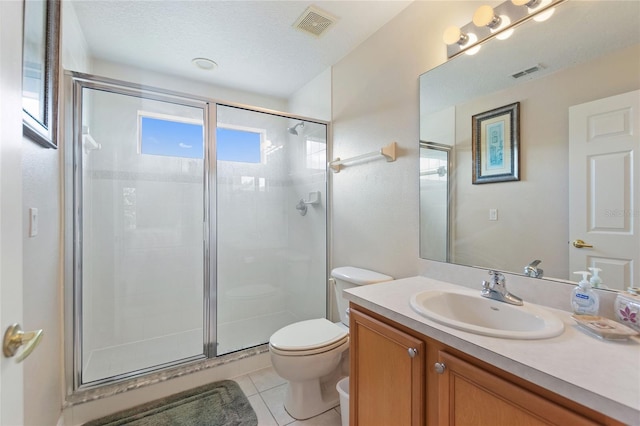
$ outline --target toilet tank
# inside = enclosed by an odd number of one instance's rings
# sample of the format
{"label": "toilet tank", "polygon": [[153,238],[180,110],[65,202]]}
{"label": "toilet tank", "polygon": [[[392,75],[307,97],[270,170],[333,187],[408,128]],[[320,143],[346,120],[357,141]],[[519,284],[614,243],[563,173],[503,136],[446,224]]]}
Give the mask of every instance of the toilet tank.
{"label": "toilet tank", "polygon": [[361,285],[373,284],[383,282],[390,281],[394,279],[393,277],[377,272],[365,269],[349,266],[334,268],[330,274],[335,281],[335,291],[338,310],[340,314],[341,322],[347,326],[349,325],[349,319],[347,314],[348,302],[342,295],[343,290],[355,287]]}

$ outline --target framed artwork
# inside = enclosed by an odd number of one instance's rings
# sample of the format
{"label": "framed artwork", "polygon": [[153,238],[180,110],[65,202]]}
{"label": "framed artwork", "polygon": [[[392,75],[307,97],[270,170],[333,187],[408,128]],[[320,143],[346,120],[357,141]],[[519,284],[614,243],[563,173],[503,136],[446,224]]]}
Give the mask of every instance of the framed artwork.
{"label": "framed artwork", "polygon": [[24,0],[23,46],[23,89],[22,93],[23,119],[23,134],[37,143],[48,148],[57,148],[56,132],[58,91],[60,4],[60,0]]}
{"label": "framed artwork", "polygon": [[477,184],[520,180],[519,173],[519,110],[520,102],[511,104],[472,116],[472,162],[473,172],[472,183]]}

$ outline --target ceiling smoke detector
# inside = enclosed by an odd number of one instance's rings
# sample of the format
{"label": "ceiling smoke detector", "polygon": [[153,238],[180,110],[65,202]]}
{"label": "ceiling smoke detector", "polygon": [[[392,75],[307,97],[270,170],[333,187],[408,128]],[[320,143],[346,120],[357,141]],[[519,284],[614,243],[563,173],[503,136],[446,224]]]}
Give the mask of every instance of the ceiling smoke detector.
{"label": "ceiling smoke detector", "polygon": [[316,37],[319,37],[327,31],[331,27],[334,25],[337,19],[326,12],[310,5],[302,14],[293,25],[293,27]]}

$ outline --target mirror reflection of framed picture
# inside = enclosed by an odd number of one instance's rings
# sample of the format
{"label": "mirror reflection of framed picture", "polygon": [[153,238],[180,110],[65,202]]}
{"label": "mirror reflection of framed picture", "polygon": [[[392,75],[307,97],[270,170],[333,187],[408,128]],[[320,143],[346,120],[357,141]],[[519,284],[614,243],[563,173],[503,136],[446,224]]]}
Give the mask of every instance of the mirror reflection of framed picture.
{"label": "mirror reflection of framed picture", "polygon": [[472,116],[472,128],[473,184],[477,184],[520,180],[519,171],[519,110],[520,102],[511,104]]}
{"label": "mirror reflection of framed picture", "polygon": [[22,101],[23,105],[23,134],[44,147],[51,148],[57,148],[56,132],[58,89],[60,0],[24,0],[23,55]]}

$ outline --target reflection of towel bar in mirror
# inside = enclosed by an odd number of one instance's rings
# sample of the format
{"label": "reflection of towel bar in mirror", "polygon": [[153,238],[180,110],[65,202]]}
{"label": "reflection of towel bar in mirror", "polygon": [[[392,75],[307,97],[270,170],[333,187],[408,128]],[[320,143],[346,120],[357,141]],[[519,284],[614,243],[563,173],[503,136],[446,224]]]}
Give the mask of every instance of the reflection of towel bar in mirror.
{"label": "reflection of towel bar in mirror", "polygon": [[438,176],[442,177],[446,175],[447,173],[447,169],[445,166],[441,166],[436,169],[431,170],[423,171],[420,172],[420,176],[438,175]]}
{"label": "reflection of towel bar in mirror", "polygon": [[339,173],[341,166],[343,166],[347,163],[349,163],[372,158],[379,156],[384,156],[388,162],[392,162],[396,160],[396,149],[397,143],[393,142],[388,145],[381,148],[380,150],[345,159],[336,158],[334,161],[329,162],[329,166],[335,173]]}

